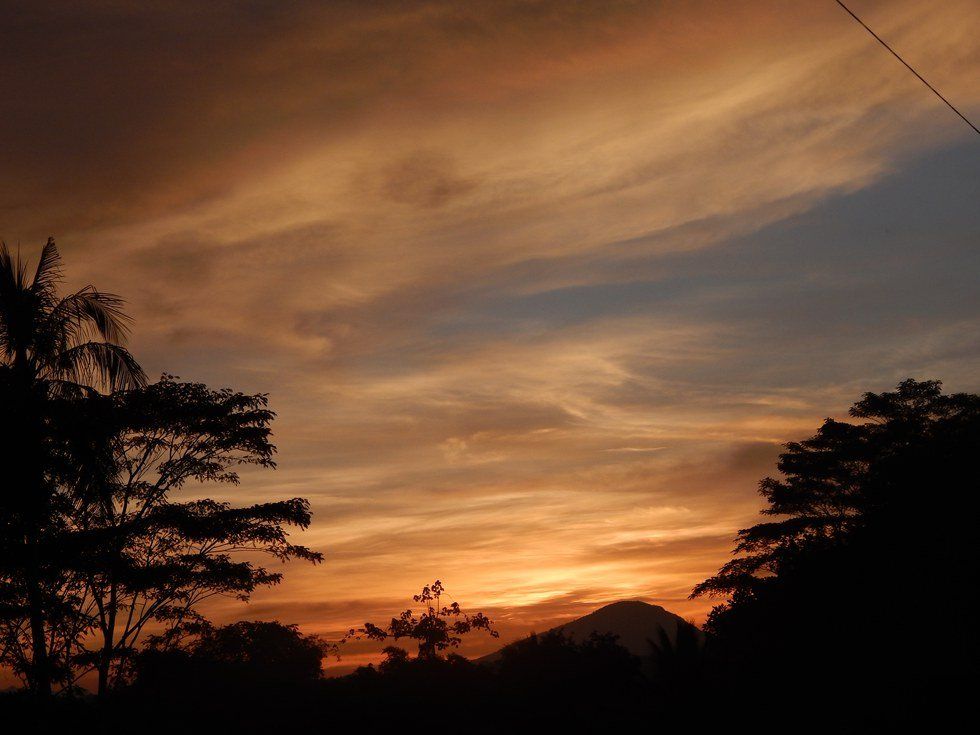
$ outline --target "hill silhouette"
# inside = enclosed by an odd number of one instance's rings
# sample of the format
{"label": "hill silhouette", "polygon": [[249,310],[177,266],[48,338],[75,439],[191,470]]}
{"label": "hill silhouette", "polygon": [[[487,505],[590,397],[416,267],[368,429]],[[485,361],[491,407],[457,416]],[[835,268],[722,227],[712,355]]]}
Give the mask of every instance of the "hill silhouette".
{"label": "hill silhouette", "polygon": [[[663,629],[672,641],[676,639],[678,627],[691,625],[684,619],[660,606],[637,600],[625,600],[606,605],[582,617],[550,629],[547,633],[559,631],[579,642],[587,640],[592,633],[616,635],[618,643],[634,655],[644,657],[650,654],[650,640],[657,640],[659,630]],[[494,663],[501,658],[501,649],[477,659],[476,663]]]}

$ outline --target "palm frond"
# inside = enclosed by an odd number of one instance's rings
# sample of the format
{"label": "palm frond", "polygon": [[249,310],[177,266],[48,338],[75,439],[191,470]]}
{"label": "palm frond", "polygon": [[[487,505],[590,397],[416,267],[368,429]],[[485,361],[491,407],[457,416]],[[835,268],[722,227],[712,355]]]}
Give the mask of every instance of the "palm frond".
{"label": "palm frond", "polygon": [[15,283],[15,279],[14,275],[16,270],[14,263],[8,248],[5,242],[0,242],[0,292],[9,292]]}
{"label": "palm frond", "polygon": [[0,272],[2,272],[3,285],[4,290],[11,291],[19,289],[23,287],[25,279],[25,268],[19,254],[19,248],[16,257],[12,255],[6,243],[0,243]]}
{"label": "palm frond", "polygon": [[92,397],[98,393],[94,388],[70,380],[60,379],[50,379],[47,384],[48,388],[48,396],[56,398],[64,398],[73,399],[85,397]]}
{"label": "palm frond", "polygon": [[9,316],[15,291],[14,287],[13,264],[9,251],[5,242],[0,241],[0,346],[3,352],[9,356],[11,346],[10,341],[10,333]]}
{"label": "palm frond", "polygon": [[53,239],[49,238],[42,250],[37,267],[30,271],[18,255],[13,255],[5,244],[0,243],[0,359],[16,361],[37,377],[48,382],[50,391],[70,393],[88,385],[94,390],[105,389],[111,391],[145,385],[145,375],[131,354],[121,346],[128,334],[129,319],[123,310],[123,300],[114,294],[104,293],[89,286],[58,300],[58,285],[62,278],[61,258]]}
{"label": "palm frond", "polygon": [[78,291],[65,297],[55,305],[50,315],[50,320],[53,331],[64,333],[67,342],[96,336],[108,342],[119,343],[124,342],[128,336],[130,317],[123,312],[124,299],[114,294],[102,292],[89,285]]}
{"label": "palm frond", "polygon": [[24,283],[26,278],[24,265],[19,256],[13,256],[5,243],[0,242],[0,348],[8,359],[13,356],[16,352],[26,350],[33,336],[35,311],[30,294],[25,292]]}
{"label": "palm frond", "polygon": [[45,305],[50,306],[56,302],[57,290],[57,285],[62,279],[63,274],[61,257],[53,238],[49,237],[41,253],[29,290],[37,298]]}
{"label": "palm frond", "polygon": [[69,348],[60,354],[50,378],[73,382],[81,385],[100,386],[109,391],[125,390],[145,385],[147,380],[145,374],[131,353],[122,347],[113,343],[92,341],[83,343]]}

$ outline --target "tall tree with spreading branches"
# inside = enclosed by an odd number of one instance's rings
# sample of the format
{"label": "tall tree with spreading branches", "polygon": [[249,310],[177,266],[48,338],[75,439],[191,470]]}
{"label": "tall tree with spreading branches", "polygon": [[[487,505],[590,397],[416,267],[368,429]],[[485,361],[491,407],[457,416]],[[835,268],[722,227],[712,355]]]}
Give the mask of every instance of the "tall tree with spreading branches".
{"label": "tall tree with spreading branches", "polygon": [[[974,572],[978,477],[976,459],[980,452],[980,395],[961,393],[944,394],[940,382],[908,379],[889,392],[867,393],[850,409],[850,421],[827,419],[811,438],[788,444],[778,463],[780,474],[759,483],[767,521],[738,532],[735,557],[694,589],[694,595],[720,595],[726,598],[708,617],[709,648],[733,685],[767,689],[772,700],[793,708],[828,699],[828,693],[859,692],[866,702],[875,695],[890,703],[904,690],[911,700],[933,686],[949,693],[976,675],[980,650],[969,589]],[[911,627],[934,619],[941,609],[944,631],[958,640],[958,646],[908,646],[906,642]]]}
{"label": "tall tree with spreading branches", "polygon": [[287,527],[307,528],[311,518],[308,500],[297,498],[238,507],[210,499],[179,501],[173,495],[189,482],[238,485],[241,466],[275,467],[270,425],[275,415],[268,409],[266,396],[210,389],[199,383],[180,382],[166,375],[157,383],[100,399],[97,410],[88,410],[71,433],[70,454],[89,458],[85,464],[96,469],[92,476],[80,475],[72,492],[69,543],[77,549],[72,565],[84,615],[93,621],[93,632],[73,654],[72,669],[76,677],[90,665],[97,669],[99,692],[104,694],[116,681],[123,680],[144,630],[153,629],[158,643],[176,636],[186,623],[200,620],[199,605],[218,594],[246,600],[257,587],[278,584],[283,574],[254,564],[255,555],[267,555],[278,561],[301,559],[316,563],[322,560],[321,554],[289,541]]}

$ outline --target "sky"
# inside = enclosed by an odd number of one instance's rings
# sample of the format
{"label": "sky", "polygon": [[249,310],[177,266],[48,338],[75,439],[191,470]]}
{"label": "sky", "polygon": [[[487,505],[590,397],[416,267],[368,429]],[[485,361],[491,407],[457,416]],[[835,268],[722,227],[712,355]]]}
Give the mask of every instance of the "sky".
{"label": "sky", "polygon": [[[462,607],[489,611],[506,637],[546,627],[618,599],[646,599],[699,622],[716,601],[687,599],[692,587],[727,561],[735,532],[754,522],[761,505],[756,482],[772,471],[782,443],[807,436],[869,390],[886,390],[905,377],[943,379],[950,390],[980,390],[980,139],[832,1],[496,2],[5,2],[0,57],[0,238],[31,256],[53,234],[64,254],[69,288],[89,283],[124,296],[135,322],[131,346],[146,370],[271,396],[279,469],[244,473],[242,486],[188,489],[240,504],[302,495],[313,502],[314,525],[293,538],[326,554],[322,566],[289,564],[283,585],[257,593],[250,604],[222,601],[210,610],[218,620],[275,618],[327,636],[403,610],[419,587],[439,577]],[[967,115],[980,119],[980,8],[975,1],[853,0],[851,7]],[[368,655],[354,646],[343,666]]]}

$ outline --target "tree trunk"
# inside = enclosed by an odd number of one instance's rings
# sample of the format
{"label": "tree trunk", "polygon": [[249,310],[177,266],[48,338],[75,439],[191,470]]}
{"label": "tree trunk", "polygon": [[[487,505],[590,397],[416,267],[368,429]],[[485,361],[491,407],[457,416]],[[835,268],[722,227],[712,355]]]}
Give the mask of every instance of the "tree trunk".
{"label": "tree trunk", "polygon": [[108,692],[114,641],[114,634],[116,623],[116,616],[118,604],[117,594],[114,580],[110,580],[110,594],[108,616],[103,632],[104,640],[98,666],[98,688],[97,693],[99,698],[104,698]]}
{"label": "tree trunk", "polygon": [[25,550],[23,574],[26,586],[32,657],[31,684],[35,695],[46,699],[52,692],[52,672],[47,648],[43,580],[43,570],[41,542],[49,508],[49,503],[44,482],[44,466],[43,429],[40,406],[35,400],[31,382],[25,379],[20,398],[13,413],[14,425],[18,427],[18,434],[15,438],[16,460],[20,465],[13,470],[23,493],[20,517],[24,524],[23,531]]}
{"label": "tree trunk", "polygon": [[105,642],[101,651],[98,669],[98,681],[97,696],[102,699],[107,695],[109,687],[109,679],[111,663],[112,645],[112,636],[111,632],[105,636]]}
{"label": "tree trunk", "polygon": [[31,567],[27,575],[29,618],[32,643],[32,663],[31,682],[33,693],[42,698],[50,697],[52,692],[51,681],[51,673],[46,640],[45,621],[40,592],[40,581],[37,574],[36,555],[36,545],[32,543],[32,548],[29,554]]}

